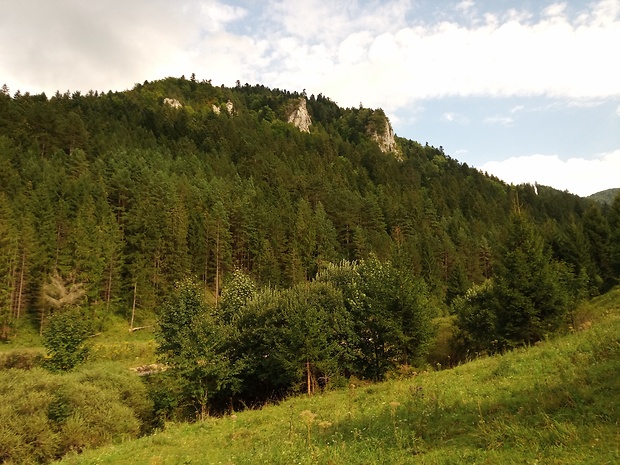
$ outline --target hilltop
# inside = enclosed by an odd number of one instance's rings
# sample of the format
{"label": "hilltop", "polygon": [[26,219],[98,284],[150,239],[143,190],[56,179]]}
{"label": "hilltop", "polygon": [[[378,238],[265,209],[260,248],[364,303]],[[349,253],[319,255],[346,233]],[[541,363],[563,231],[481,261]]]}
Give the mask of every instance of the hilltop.
{"label": "hilltop", "polygon": [[601,203],[611,205],[616,197],[620,194],[620,188],[612,188],[592,194],[592,195],[588,196],[589,199],[594,200]]}

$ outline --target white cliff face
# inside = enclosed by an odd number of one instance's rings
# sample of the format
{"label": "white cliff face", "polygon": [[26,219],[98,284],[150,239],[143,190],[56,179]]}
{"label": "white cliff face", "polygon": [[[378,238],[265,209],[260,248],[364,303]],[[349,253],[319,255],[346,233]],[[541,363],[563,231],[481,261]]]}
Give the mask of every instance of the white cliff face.
{"label": "white cliff face", "polygon": [[226,108],[229,115],[233,115],[234,110],[234,106],[230,99],[228,100],[226,104]]}
{"label": "white cliff face", "polygon": [[[224,106],[228,114],[228,115],[232,116],[235,114],[235,110],[234,105],[230,99],[229,98]],[[221,114],[222,109],[221,105],[220,105],[213,103],[211,108],[214,114],[219,115]]]}
{"label": "white cliff face", "polygon": [[386,117],[385,124],[385,128],[383,134],[376,132],[372,134],[372,138],[376,141],[380,148],[383,153],[393,152],[396,148],[395,136],[392,128],[389,122]]}
{"label": "white cliff face", "polygon": [[393,130],[389,121],[386,116],[385,121],[385,126],[383,132],[375,131],[371,132],[371,136],[373,140],[377,143],[380,149],[384,153],[392,153],[395,157],[397,159],[401,161],[403,160],[402,153],[396,143],[395,139],[395,135]]}
{"label": "white cliff face", "polygon": [[291,123],[301,131],[310,133],[310,127],[312,123],[311,118],[307,110],[306,104],[306,100],[304,97],[300,97],[298,106],[288,115],[288,123]]}
{"label": "white cliff face", "polygon": [[168,105],[176,109],[182,108],[182,105],[178,100],[169,98],[165,98],[163,102],[166,105]]}

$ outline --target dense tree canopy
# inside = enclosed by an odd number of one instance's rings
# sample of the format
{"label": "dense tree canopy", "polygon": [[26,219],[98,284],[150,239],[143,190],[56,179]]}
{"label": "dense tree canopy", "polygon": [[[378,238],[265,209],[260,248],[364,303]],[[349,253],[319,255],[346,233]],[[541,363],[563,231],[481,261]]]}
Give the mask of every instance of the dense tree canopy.
{"label": "dense tree canopy", "polygon": [[[0,94],[0,214],[3,237],[0,248],[2,318],[5,338],[16,320],[29,312],[45,317],[38,307],[42,285],[56,272],[85,285],[89,306],[125,311],[135,306],[138,320],[149,314],[171,291],[175,282],[189,275],[200,278],[207,293],[218,299],[225,278],[235,267],[246,271],[259,283],[280,287],[311,280],[326,263],[367,258],[373,253],[380,261],[389,259],[406,271],[423,277],[435,301],[451,300],[468,285],[489,278],[513,197],[517,194],[538,229],[550,224],[544,235],[556,258],[569,262],[578,273],[574,253],[583,255],[589,287],[603,290],[618,280],[612,253],[611,208],[542,186],[509,186],[445,155],[440,149],[397,137],[399,157],[382,153],[371,136],[382,124],[383,112],[361,108],[343,109],[322,95],[308,97],[307,106],[314,122],[309,135],[284,122],[291,107],[301,94],[262,86],[216,87],[207,82],[172,78],[139,85],[129,92],[58,93],[54,95]],[[165,97],[179,100],[181,109],[164,103]],[[228,101],[235,110],[226,111]]]}

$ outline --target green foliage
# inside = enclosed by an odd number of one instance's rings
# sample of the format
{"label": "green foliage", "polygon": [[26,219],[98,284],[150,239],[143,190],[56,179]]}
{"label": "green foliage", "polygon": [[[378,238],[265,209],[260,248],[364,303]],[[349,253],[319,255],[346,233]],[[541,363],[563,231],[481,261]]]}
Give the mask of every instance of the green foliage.
{"label": "green foliage", "polygon": [[363,463],[428,464],[481,463],[507,464],[524,463],[616,463],[620,457],[617,445],[617,425],[620,420],[620,408],[613,400],[619,395],[620,323],[618,316],[618,290],[593,302],[601,322],[588,330],[542,343],[536,346],[474,361],[449,370],[426,373],[373,385],[354,383],[346,389],[312,397],[297,397],[278,404],[212,419],[200,424],[173,426],[154,436],[66,458],[65,464],[142,464],[183,462],[301,464],[324,463],[340,464]]}
{"label": "green foliage", "polygon": [[456,325],[460,329],[453,343],[462,357],[467,357],[469,353],[476,354],[496,351],[498,342],[497,325],[497,317],[495,313],[496,303],[494,299],[493,283],[489,280],[480,285],[474,286],[468,290],[464,296],[456,298],[452,305],[457,316]]}
{"label": "green foliage", "polygon": [[71,452],[80,452],[87,448],[92,448],[137,437],[150,423],[151,406],[143,383],[125,368],[110,363],[82,368],[67,374],[53,374],[36,367],[31,370],[0,370],[0,459],[5,463],[47,463]]}
{"label": "green foliage", "polygon": [[618,192],[612,203],[609,218],[609,222],[611,231],[610,238],[610,267],[612,276],[611,280],[616,284],[620,283],[620,192]]}
{"label": "green foliage", "polygon": [[576,281],[573,274],[565,265],[552,261],[551,255],[542,238],[525,212],[518,209],[513,212],[496,267],[495,277],[482,286],[474,286],[464,297],[455,299],[454,307],[460,332],[457,344],[463,349],[478,353],[516,347],[522,344],[528,345],[543,340],[568,326],[568,313],[577,301],[571,295]]}
{"label": "green foliage", "polygon": [[6,352],[0,353],[0,370],[13,368],[20,369],[30,369],[41,366],[43,363],[45,355],[44,351],[38,348],[27,348],[25,349],[16,349]]}
{"label": "green foliage", "polygon": [[[432,338],[432,318],[436,315],[426,299],[426,291],[422,281],[396,269],[388,262],[382,263],[373,258],[357,263],[344,262],[339,265],[327,265],[317,279],[283,289],[266,288],[259,290],[247,274],[238,270],[228,279],[217,307],[210,312],[196,285],[186,281],[179,285],[176,292],[159,313],[158,351],[161,361],[171,368],[153,392],[165,416],[181,415],[188,401],[202,418],[211,409],[218,411],[229,407],[231,399],[241,405],[284,397],[290,393],[305,392],[310,395],[323,388],[337,384],[339,379],[351,377],[381,379],[401,365],[422,364]],[[174,377],[177,383],[176,387],[169,383]]]}
{"label": "green foliage", "polygon": [[620,193],[620,188],[614,188],[608,189],[589,195],[588,198],[596,201],[603,204],[612,204],[614,200]]}
{"label": "green foliage", "polygon": [[47,351],[48,357],[45,364],[47,368],[53,371],[67,371],[72,369],[85,360],[88,355],[89,350],[85,343],[91,332],[89,322],[85,321],[85,314],[79,309],[69,309],[60,311],[52,315],[49,319],[43,334],[43,344]]}
{"label": "green foliage", "polygon": [[[483,336],[509,346],[542,338],[556,329],[564,313],[562,299],[572,303],[606,290],[618,281],[618,210],[542,186],[510,186],[448,156],[442,149],[398,138],[400,157],[382,153],[372,136],[387,129],[382,109],[341,108],[324,95],[306,97],[313,124],[310,133],[302,133],[285,121],[289,111],[304,94],[257,85],[215,86],[194,77],[145,82],[126,92],[42,95],[0,94],[0,324],[6,344],[25,345],[51,313],[60,313],[79,302],[93,328],[105,333],[95,340],[92,357],[149,363],[154,344],[139,339],[161,309],[160,356],[171,368],[155,391],[164,418],[174,409],[179,418],[246,404],[257,405],[288,394],[341,384],[345,378],[382,379],[408,365],[423,365],[433,334],[432,317],[446,314],[468,288],[493,279],[493,306],[483,307],[477,298],[462,305],[471,338],[477,316],[495,327]],[[503,246],[506,231],[516,228],[508,213],[516,195],[531,214],[532,246],[519,257]],[[201,281],[196,295],[174,287],[190,275]],[[122,333],[108,329],[111,321],[121,321],[140,332]],[[528,278],[529,252],[540,266]],[[167,97],[179,100],[179,110],[163,103]],[[235,106],[230,115],[225,108],[229,100]],[[493,310],[491,323],[482,309]]]}
{"label": "green foliage", "polygon": [[199,418],[204,418],[209,413],[209,399],[216,393],[234,384],[234,369],[225,350],[226,331],[209,312],[203,297],[196,284],[190,280],[185,280],[177,285],[175,292],[168,300],[159,312],[159,329],[155,336],[158,342],[157,352],[161,361],[172,370],[184,393],[180,403],[188,402]]}
{"label": "green foliage", "polygon": [[[349,341],[343,338],[351,334],[342,300],[342,295],[335,287],[325,283],[314,282],[307,284],[301,284],[282,291],[264,291],[248,302],[247,315],[241,325],[239,355],[244,361],[243,382],[245,391],[249,397],[263,396],[270,392],[280,396],[293,391],[304,391],[311,395],[320,385],[325,385],[334,377],[341,374],[339,364],[344,357],[343,348]],[[252,380],[259,380],[262,390],[257,389]]]}
{"label": "green foliage", "polygon": [[566,316],[569,309],[569,289],[564,287],[558,267],[551,262],[551,255],[545,248],[544,242],[525,213],[521,211],[515,211],[512,216],[500,259],[497,264],[492,293],[494,300],[497,333],[500,339],[500,345],[511,347],[524,343],[529,344],[542,340],[560,329],[566,322]]}
{"label": "green foliage", "polygon": [[[573,223],[585,230],[581,258],[592,258],[586,270],[592,293],[607,289],[615,282],[609,257],[608,210],[589,211],[592,202],[538,185],[538,196],[531,186],[508,186],[447,156],[441,149],[399,138],[400,160],[380,152],[370,134],[385,131],[385,114],[381,109],[341,108],[322,94],[306,98],[313,121],[311,134],[302,134],[286,122],[287,109],[303,95],[296,92],[249,85],[224,88],[205,81],[169,78],[141,84],[126,92],[56,93],[53,97],[25,94],[2,96],[0,135],[0,223],[0,266],[6,279],[0,283],[0,313],[5,335],[28,313],[45,316],[45,307],[36,297],[54,271],[83,285],[88,305],[97,317],[115,311],[142,323],[187,275],[201,277],[206,295],[218,300],[227,275],[237,268],[246,271],[256,283],[285,287],[312,279],[326,264],[377,256],[423,277],[435,301],[448,303],[466,287],[490,277],[492,252],[498,249],[511,197],[516,191],[540,224],[553,220],[561,237]],[[570,261],[574,246],[554,248],[555,258],[570,263],[578,275],[580,270]],[[179,100],[184,108],[175,109],[163,104],[165,97]],[[230,99],[236,111],[215,113],[212,107],[222,108]]]}
{"label": "green foliage", "polygon": [[424,283],[403,271],[398,270],[389,262],[381,263],[375,257],[356,263],[343,262],[342,265],[329,267],[319,275],[318,280],[330,283],[341,290],[355,337],[347,342],[349,353],[354,353],[352,370],[359,376],[378,380],[383,378],[387,372],[400,364],[415,364],[420,362],[428,347],[432,334],[431,320],[435,315],[434,310],[428,301]]}
{"label": "green foliage", "polygon": [[226,324],[237,323],[239,319],[243,317],[244,310],[247,302],[253,298],[257,292],[257,288],[256,284],[248,274],[240,270],[235,270],[230,276],[223,289],[221,300],[217,311],[219,316]]}
{"label": "green foliage", "polygon": [[18,244],[18,233],[13,216],[13,212],[6,196],[3,192],[0,192],[0,303],[0,340],[6,340],[9,336],[11,328],[14,323],[14,317],[12,293],[14,290],[14,274],[16,270],[17,261],[19,253]]}

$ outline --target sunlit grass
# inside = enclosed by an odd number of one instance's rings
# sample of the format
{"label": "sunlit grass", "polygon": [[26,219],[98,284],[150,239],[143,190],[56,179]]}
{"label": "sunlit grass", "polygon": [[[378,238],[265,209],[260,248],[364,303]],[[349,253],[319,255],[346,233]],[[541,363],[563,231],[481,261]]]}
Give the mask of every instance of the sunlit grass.
{"label": "sunlit grass", "polygon": [[[133,367],[151,364],[156,362],[154,332],[156,323],[154,316],[144,321],[142,327],[135,331],[129,331],[129,323],[123,318],[116,315],[111,315],[105,318],[105,324],[103,328],[94,328],[93,334],[86,341],[89,351],[88,361],[92,362],[111,361],[120,362],[129,367]],[[8,342],[0,342],[0,368],[7,366],[7,360],[20,359],[9,366],[30,366],[35,357],[43,357],[45,353],[39,331],[31,321],[23,320],[19,325],[15,333]]]}
{"label": "sunlit grass", "polygon": [[273,464],[399,464],[410,463],[431,464],[526,463],[553,464],[582,463],[603,464],[620,462],[620,289],[588,304],[586,320],[594,322],[589,329],[498,356],[473,361],[450,370],[419,373],[408,378],[377,384],[352,383],[347,389],[310,397],[299,397],[258,410],[240,412],[194,424],[171,425],[164,431],[139,440],[66,458],[65,464],[179,464],[183,463],[226,464],[266,463]]}

